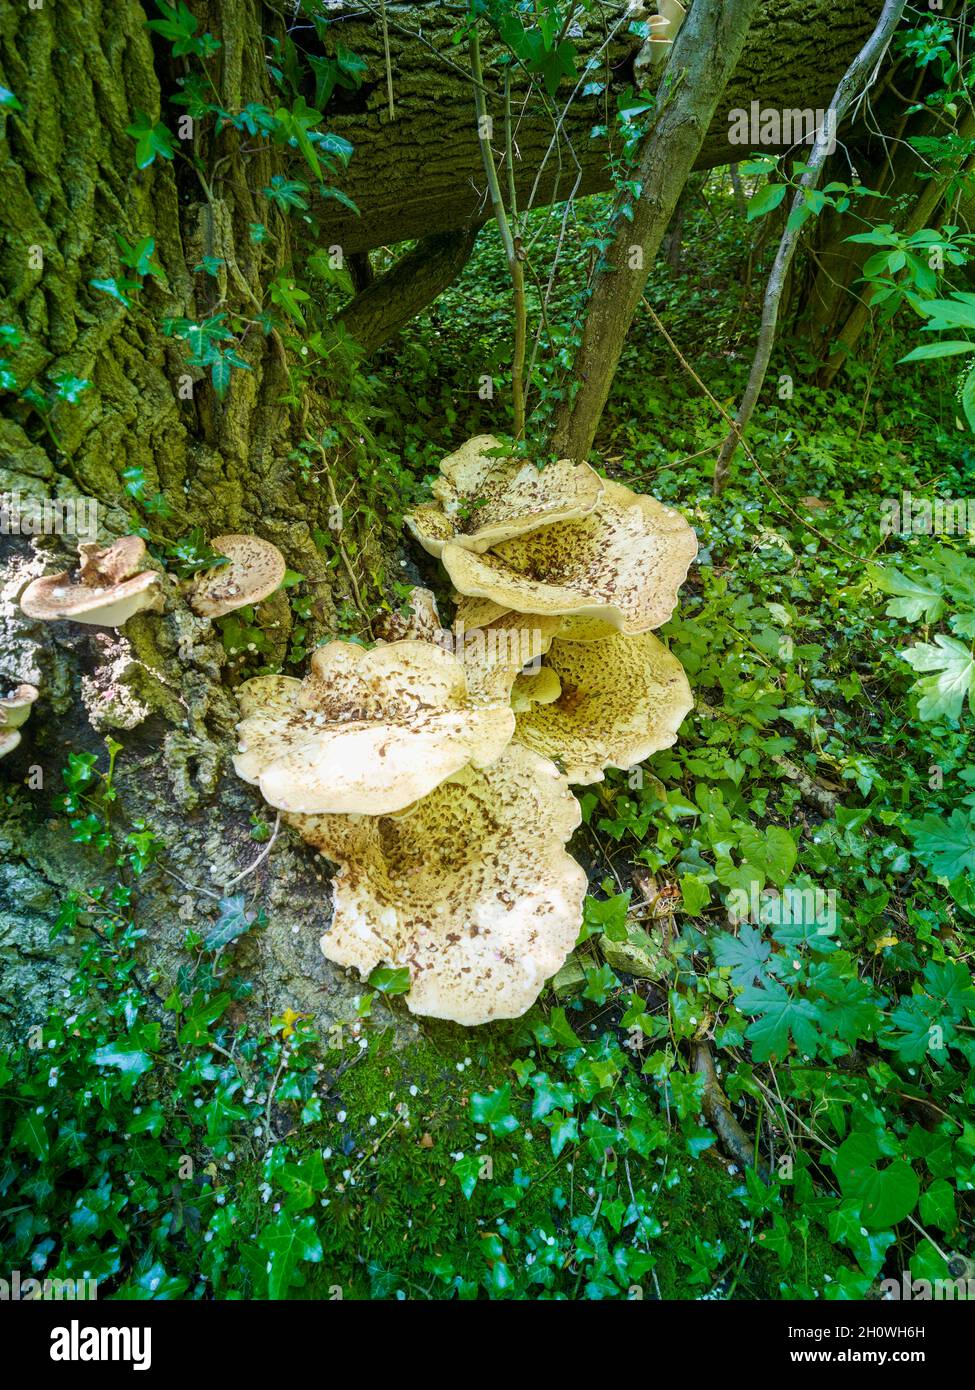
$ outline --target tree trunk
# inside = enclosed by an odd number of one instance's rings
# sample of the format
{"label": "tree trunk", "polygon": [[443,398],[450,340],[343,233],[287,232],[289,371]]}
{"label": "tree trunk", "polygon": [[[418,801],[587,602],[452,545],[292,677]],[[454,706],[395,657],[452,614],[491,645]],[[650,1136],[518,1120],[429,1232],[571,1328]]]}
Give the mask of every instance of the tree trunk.
{"label": "tree trunk", "polygon": [[561,457],[586,460],[606,402],[628,329],[646,284],[649,271],[722,94],[743,47],[758,0],[697,0],[680,30],[657,98],[658,112],[632,177],[639,191],[635,197],[627,188],[617,199],[610,224],[614,239],[605,254],[606,269],[598,274],[587,310],[581,346],[573,364],[575,394],[567,402],[554,430],[553,447]]}
{"label": "tree trunk", "polygon": [[[329,128],[351,141],[356,150],[342,185],[358,207],[358,215],[334,203],[326,223],[328,240],[350,252],[465,227],[484,217],[488,205],[464,46],[452,42],[461,22],[457,9],[429,0],[387,6],[394,103],[391,114],[379,4],[364,1],[328,11],[321,46],[328,53],[341,44],[369,62],[365,82],[356,92],[339,93],[335,115],[329,106]],[[587,86],[605,82],[607,90],[574,99],[553,146],[553,110],[561,112],[573,90],[572,80],[564,79],[553,102],[537,87],[529,99],[523,77],[512,83],[518,148],[517,197],[521,209],[566,200],[576,186],[579,196],[611,188],[607,142],[590,138],[593,125],[613,126],[617,96],[637,84],[633,67],[643,40],[628,29],[633,13],[623,0],[603,0],[579,19],[570,36],[580,49],[579,70],[590,57],[598,57],[597,67],[584,75]],[[881,0],[767,0],[757,9],[749,37],[696,155],[695,168],[706,169],[749,157],[751,148],[728,143],[728,112],[758,99],[764,108],[826,108],[838,80],[873,29]],[[488,67],[493,48],[484,42],[488,110],[500,126],[503,117],[502,72]]]}
{"label": "tree trunk", "polygon": [[[274,542],[305,581],[311,608],[306,641],[334,630],[346,578],[315,536],[328,533],[332,502],[327,490],[304,480],[287,457],[312,426],[325,424],[327,404],[312,382],[303,383],[299,408],[281,403],[292,391],[281,334],[247,330],[238,348],[250,370],[234,370],[225,400],[160,327],[166,314],[202,319],[226,309],[255,314],[276,271],[291,264],[290,224],[257,193],[281,167],[283,147],[266,145],[244,154],[233,130],[214,135],[212,121],[199,124],[184,153],[199,155],[202,176],[181,156],[137,170],[129,127],[140,113],[176,125],[163,99],[176,93],[183,64],[146,27],[147,14],[135,0],[60,0],[36,10],[13,4],[0,11],[0,81],[20,102],[0,128],[3,316],[23,334],[22,345],[6,353],[17,379],[0,424],[0,491],[26,499],[88,497],[99,501],[99,540],[132,531],[124,485],[171,500],[173,516],[147,518],[159,543],[200,527],[206,535],[252,531]],[[98,885],[105,868],[52,808],[68,752],[95,751],[106,768],[105,737],[119,740],[116,816],[123,830],[142,818],[164,844],[160,864],[136,880],[133,913],[150,926],[147,961],[166,990],[186,963],[184,933],[211,925],[222,887],[260,852],[249,834],[251,813],[274,817],[228,763],[237,708],[227,678],[236,670],[210,621],[194,616],[169,583],[166,614],[139,614],[117,632],[65,622],[42,624],[25,620],[16,601],[28,578],[73,564],[74,538],[0,535],[0,686],[32,681],[42,691],[18,748],[1,763],[0,1018],[19,1028],[41,1016],[79,947],[47,933],[64,889]],[[317,942],[327,922],[327,881],[320,868],[282,836],[267,861],[236,890],[260,895],[269,923],[241,944],[256,984],[255,1003],[269,1016],[290,1005],[327,1021],[346,1011],[355,986],[323,961]],[[209,7],[207,27],[223,44],[215,60],[221,103],[232,112],[256,101],[275,106],[265,66],[265,34],[279,32],[279,17],[249,0],[220,0]],[[152,236],[165,285],[148,276],[127,307],[89,282],[123,277],[115,231],[132,243]],[[281,591],[261,609],[267,662],[282,661],[292,613]],[[51,394],[51,380],[65,374],[92,384],[41,414],[24,390]],[[254,242],[248,228],[268,221],[272,238]],[[205,255],[219,259],[214,276],[194,271]],[[259,669],[249,660],[237,675]]]}

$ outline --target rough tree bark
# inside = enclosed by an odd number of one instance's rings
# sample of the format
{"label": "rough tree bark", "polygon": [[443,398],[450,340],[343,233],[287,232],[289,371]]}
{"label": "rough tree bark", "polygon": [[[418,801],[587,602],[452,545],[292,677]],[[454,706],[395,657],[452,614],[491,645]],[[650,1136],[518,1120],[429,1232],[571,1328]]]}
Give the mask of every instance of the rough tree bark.
{"label": "rough tree bark", "polygon": [[[356,92],[338,93],[329,107],[329,127],[352,142],[356,151],[342,185],[360,209],[358,216],[334,204],[327,223],[329,240],[350,252],[468,226],[486,213],[486,185],[472,112],[469,78],[464,48],[452,42],[461,18],[457,9],[434,0],[387,5],[394,100],[391,118],[378,0],[352,0],[330,11],[322,45],[327,52],[341,43],[368,61],[366,80]],[[880,9],[879,0],[765,0],[756,10],[749,38],[703,140],[695,167],[710,168],[750,155],[749,148],[729,145],[727,112],[758,99],[765,108],[825,108],[839,78],[870,33]],[[585,74],[585,83],[608,82],[607,92],[578,99],[571,106],[552,154],[553,111],[561,111],[574,87],[565,80],[551,103],[538,90],[526,104],[524,83],[513,82],[519,162],[517,181],[518,207],[527,208],[542,160],[546,169],[534,192],[535,207],[566,199],[580,176],[579,195],[610,189],[606,143],[589,138],[593,124],[613,124],[617,95],[635,84],[633,66],[643,39],[627,31],[634,12],[624,0],[605,0],[580,20],[580,33],[572,32],[583,59],[599,54],[599,67]],[[503,114],[501,73],[490,69],[491,45],[484,41],[489,112],[500,125]],[[614,40],[604,48],[605,37],[616,29]]]}
{"label": "rough tree bark", "polygon": [[[21,329],[25,343],[10,356],[19,381],[39,385],[62,371],[92,383],[75,404],[57,403],[49,416],[56,447],[37,414],[5,397],[0,433],[0,490],[23,498],[89,496],[101,501],[100,539],[130,531],[122,473],[140,467],[150,492],[165,491],[178,514],[152,524],[172,538],[199,524],[206,534],[255,531],[273,541],[314,588],[311,641],[332,629],[342,586],[314,541],[315,527],[327,529],[330,501],[323,489],[303,482],[286,458],[308,424],[325,416],[324,401],[310,388],[301,417],[279,402],[288,383],[279,342],[254,330],[241,348],[252,370],[237,372],[223,404],[204,377],[183,400],[178,383],[189,371],[182,348],[159,331],[165,313],[202,317],[222,306],[245,308],[291,254],[286,220],[257,203],[258,191],[279,168],[271,147],[243,156],[232,132],[195,137],[208,170],[222,163],[207,189],[183,159],[136,170],[128,127],[139,110],[158,121],[165,96],[177,90],[169,45],[154,40],[137,0],[63,0],[39,9],[13,4],[0,10],[0,81],[23,107],[0,126],[2,320]],[[227,679],[230,661],[210,624],[170,598],[165,615],[139,614],[120,631],[27,622],[15,601],[30,577],[71,563],[72,539],[0,534],[0,686],[29,680],[42,690],[20,747],[0,762],[0,1024],[19,1027],[40,1017],[79,947],[48,936],[63,890],[97,884],[105,869],[51,810],[68,751],[104,752],[106,735],[119,740],[117,815],[123,827],[143,817],[163,840],[166,870],[152,869],[138,883],[133,911],[147,928],[146,955],[163,988],[187,962],[181,943],[187,927],[207,928],[221,888],[257,855],[248,823],[261,804],[228,765],[236,708]],[[278,1013],[286,1004],[317,1014],[321,1023],[347,1014],[354,984],[324,962],[317,943],[329,915],[327,877],[311,858],[282,836],[269,859],[238,891],[259,893],[270,923],[243,943],[261,1012]],[[228,109],[274,99],[268,89],[264,35],[279,29],[277,13],[249,0],[213,0],[205,24],[223,44],[218,56],[220,97]],[[151,235],[166,276],[165,288],[149,278],[129,310],[88,281],[120,274],[115,232],[133,241]],[[283,656],[291,617],[287,598],[274,597],[271,660]],[[219,281],[191,270],[205,254],[223,259]],[[249,223],[270,220],[275,238],[260,245],[248,237]]]}

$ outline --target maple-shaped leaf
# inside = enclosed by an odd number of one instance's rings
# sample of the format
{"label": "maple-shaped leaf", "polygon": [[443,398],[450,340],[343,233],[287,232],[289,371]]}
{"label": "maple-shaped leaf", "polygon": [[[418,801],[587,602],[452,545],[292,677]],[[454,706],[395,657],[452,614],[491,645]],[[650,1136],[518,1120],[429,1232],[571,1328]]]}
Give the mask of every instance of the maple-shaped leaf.
{"label": "maple-shaped leaf", "polygon": [[959,719],[966,697],[971,708],[975,713],[975,658],[970,647],[943,634],[937,634],[933,643],[918,643],[900,655],[915,671],[934,673],[914,684],[912,690],[919,695],[918,713],[923,720],[934,720],[945,717]]}
{"label": "maple-shaped leaf", "polygon": [[742,1011],[756,1016],[746,1031],[746,1036],[752,1045],[753,1059],[757,1062],[763,1062],[774,1056],[782,1060],[787,1054],[791,1037],[802,1054],[810,1056],[815,1054],[820,1035],[817,1024],[818,1010],[808,999],[791,995],[779,981],[769,980],[764,988],[748,987],[742,991],[737,1002]]}
{"label": "maple-shaped leaf", "polygon": [[892,597],[885,610],[888,616],[901,617],[913,622],[921,620],[930,623],[936,622],[944,612],[945,604],[940,582],[936,579],[921,582],[905,575],[891,566],[873,566],[868,571],[870,578],[877,588]]}
{"label": "maple-shaped leaf", "polygon": [[731,982],[738,988],[744,988],[766,978],[765,964],[771,953],[771,946],[762,939],[761,935],[751,924],[743,923],[737,937],[726,932],[713,940],[710,947],[717,965],[731,967]]}
{"label": "maple-shaped leaf", "polygon": [[914,842],[916,856],[937,876],[952,880],[966,873],[975,873],[975,816],[955,808],[947,820],[933,812],[916,821],[907,821],[906,826]]}

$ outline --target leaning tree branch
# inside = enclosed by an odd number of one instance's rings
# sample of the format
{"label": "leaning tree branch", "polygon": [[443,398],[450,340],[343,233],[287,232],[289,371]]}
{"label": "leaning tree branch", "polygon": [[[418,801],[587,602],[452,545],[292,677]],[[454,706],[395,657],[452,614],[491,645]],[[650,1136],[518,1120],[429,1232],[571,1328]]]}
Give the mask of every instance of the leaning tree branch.
{"label": "leaning tree branch", "polygon": [[479,225],[435,234],[421,240],[412,250],[398,259],[388,272],[369,283],[337,314],[336,319],[368,356],[435,300],[460,274],[471,255],[479,230]]}
{"label": "leaning tree branch", "polygon": [[803,224],[797,213],[806,206],[806,195],[817,187],[832,141],[832,137],[854,101],[864,94],[863,82],[870,86],[906,7],[906,0],[885,0],[884,9],[870,38],[850,65],[836,89],[830,108],[833,116],[832,130],[823,127],[819,130],[810,156],[793,198],[789,217],[780,241],[766,289],[758,341],[747,385],[734,424],[723,444],[716,463],[713,486],[715,494],[720,492],[727,479],[730,461],[748,426],[765,380],[774,343],[781,300]]}

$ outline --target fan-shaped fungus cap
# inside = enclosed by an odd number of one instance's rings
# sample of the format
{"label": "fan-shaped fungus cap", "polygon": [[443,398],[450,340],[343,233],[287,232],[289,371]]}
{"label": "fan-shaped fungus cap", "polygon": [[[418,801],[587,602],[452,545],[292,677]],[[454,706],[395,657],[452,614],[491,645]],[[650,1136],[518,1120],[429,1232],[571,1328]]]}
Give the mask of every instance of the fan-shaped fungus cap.
{"label": "fan-shaped fungus cap", "polygon": [[517,713],[516,740],[561,764],[570,783],[587,784],[602,780],[605,767],[629,768],[675,742],[680,724],[694,703],[682,664],[650,633],[629,636],[618,634],[597,642],[577,643],[555,639],[541,669],[554,671],[561,687],[559,696],[552,702],[535,701]]}
{"label": "fan-shaped fungus cap", "polygon": [[606,482],[603,498],[589,516],[543,528],[500,544],[488,553],[477,555],[451,541],[444,546],[442,560],[457,591],[521,612],[597,618],[626,633],[644,632],[665,623],[674,608],[680,586],[697,551],[696,534],[678,512],[617,482]]}
{"label": "fan-shaped fungus cap", "polygon": [[561,683],[553,667],[542,665],[537,672],[523,672],[516,677],[511,694],[511,705],[516,714],[529,709],[534,703],[551,704],[561,696]]}
{"label": "fan-shaped fungus cap", "polygon": [[326,957],[339,965],[356,967],[364,978],[380,963],[410,968],[411,988],[405,999],[412,1012],[471,1025],[520,1015],[533,1003],[546,979],[556,972],[576,943],[587,882],[584,871],[563,849],[580,820],[580,808],[554,765],[527,749],[511,746],[489,770],[464,769],[398,817],[285,817],[301,835],[341,868],[333,882],[334,919],[321,944]]}
{"label": "fan-shaped fungus cap", "polygon": [[510,740],[515,718],[506,701],[480,702],[468,692],[462,663],[436,644],[408,640],[366,650],[354,644],[335,641],[315,651],[306,680],[292,684],[290,678],[257,678],[265,683],[256,692],[243,686],[245,719],[238,725],[239,751],[233,762],[239,777],[259,787],[267,802],[285,812],[385,815],[409,805],[469,763],[481,766],[495,761]]}
{"label": "fan-shaped fungus cap", "polygon": [[162,604],[161,575],[153,570],[139,570],[146,557],[146,543],[138,536],[122,537],[107,548],[86,542],[79,547],[80,563],[77,581],[67,572],[38,578],[28,585],[20,599],[21,610],[29,617],[44,621],[69,619],[80,623],[119,628],[138,611],[160,609]]}
{"label": "fan-shaped fungus cap", "polygon": [[23,725],[29,716],[33,704],[39,696],[39,690],[33,685],[25,683],[18,686],[7,696],[0,699],[0,730],[10,730],[17,729]]}
{"label": "fan-shaped fungus cap", "polygon": [[194,580],[189,590],[189,604],[199,615],[212,618],[219,617],[244,606],[257,603],[271,594],[283,581],[286,571],[285,557],[272,543],[252,535],[235,534],[215,537],[209,544],[216,553],[229,557],[229,564],[205,571]]}
{"label": "fan-shaped fungus cap", "polygon": [[582,517],[592,511],[603,492],[602,480],[590,466],[562,459],[539,470],[531,461],[493,457],[488,452],[502,447],[495,437],[483,434],[467,441],[458,451],[441,461],[439,477],[433,487],[435,501],[416,508],[404,518],[408,529],[430,554],[440,558],[445,543],[449,541],[479,554],[495,544],[552,523]]}

